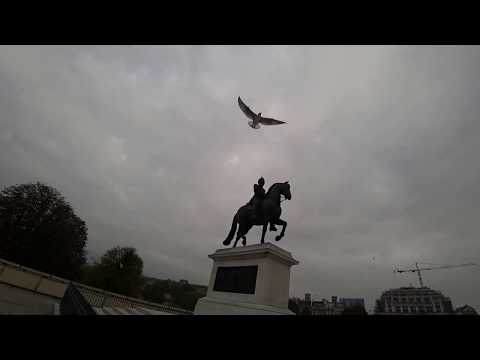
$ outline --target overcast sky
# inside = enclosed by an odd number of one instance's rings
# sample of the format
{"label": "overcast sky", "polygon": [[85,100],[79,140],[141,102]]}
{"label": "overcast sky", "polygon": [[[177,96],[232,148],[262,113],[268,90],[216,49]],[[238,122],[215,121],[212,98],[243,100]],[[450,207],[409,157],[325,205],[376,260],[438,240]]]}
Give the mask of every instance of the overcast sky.
{"label": "overcast sky", "polygon": [[[260,175],[266,179],[266,188],[275,182],[290,180],[293,200],[283,202],[283,217],[288,223],[286,237],[276,244],[291,252],[301,263],[292,268],[290,296],[303,297],[309,291],[314,299],[338,297],[364,297],[369,311],[380,294],[389,288],[419,284],[415,274],[393,274],[395,266],[409,267],[416,262],[440,264],[480,262],[480,47],[338,46],[72,46],[68,47],[0,46],[0,187],[40,180],[58,189],[87,223],[89,232],[88,251],[95,258],[113,246],[134,246],[144,260],[145,275],[207,284],[212,264],[207,255],[222,247],[235,211],[252,197],[253,185]],[[425,284],[450,296],[455,307],[468,304],[480,311],[480,266],[423,272]],[[289,124],[252,130],[237,105],[238,95],[255,111]],[[255,226],[246,237],[249,244],[258,243],[260,228]],[[274,233],[268,233],[267,240],[273,240]]]}

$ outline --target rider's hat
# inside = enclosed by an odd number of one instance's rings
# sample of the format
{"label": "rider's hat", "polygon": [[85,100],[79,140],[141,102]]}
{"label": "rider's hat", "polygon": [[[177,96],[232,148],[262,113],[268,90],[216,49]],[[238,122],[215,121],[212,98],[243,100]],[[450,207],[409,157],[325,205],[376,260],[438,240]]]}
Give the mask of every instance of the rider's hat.
{"label": "rider's hat", "polygon": [[260,177],[258,181],[259,185],[261,182],[262,186],[265,182],[264,178],[262,177]]}

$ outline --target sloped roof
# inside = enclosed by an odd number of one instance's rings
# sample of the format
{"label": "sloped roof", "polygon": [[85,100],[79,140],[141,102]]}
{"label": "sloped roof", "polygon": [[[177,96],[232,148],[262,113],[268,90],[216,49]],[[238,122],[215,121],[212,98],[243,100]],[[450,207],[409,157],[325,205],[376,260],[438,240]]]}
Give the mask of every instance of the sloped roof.
{"label": "sloped roof", "polygon": [[184,315],[192,315],[191,311],[155,303],[114,293],[75,282],[35,270],[0,258],[0,283],[6,284],[31,291],[38,294],[49,296],[56,299],[62,299],[66,290],[70,283],[74,284],[91,307],[103,308],[107,307],[112,309],[123,308],[130,308],[141,309],[149,315],[171,314]]}
{"label": "sloped roof", "polygon": [[175,314],[167,312],[158,311],[146,308],[138,307],[93,307],[93,309],[97,315],[175,315]]}

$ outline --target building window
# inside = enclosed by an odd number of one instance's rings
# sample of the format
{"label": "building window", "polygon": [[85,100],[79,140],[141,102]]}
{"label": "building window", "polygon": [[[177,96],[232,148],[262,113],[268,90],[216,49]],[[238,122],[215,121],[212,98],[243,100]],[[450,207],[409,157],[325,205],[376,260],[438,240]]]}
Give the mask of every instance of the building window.
{"label": "building window", "polygon": [[408,313],[408,306],[402,306],[402,312],[404,313]]}
{"label": "building window", "polygon": [[433,307],[431,306],[427,306],[427,312],[429,313],[433,313]]}
{"label": "building window", "polygon": [[410,312],[412,313],[416,313],[416,307],[414,306],[410,306]]}
{"label": "building window", "polygon": [[399,306],[395,306],[395,312],[401,313],[399,312],[401,312],[401,307]]}

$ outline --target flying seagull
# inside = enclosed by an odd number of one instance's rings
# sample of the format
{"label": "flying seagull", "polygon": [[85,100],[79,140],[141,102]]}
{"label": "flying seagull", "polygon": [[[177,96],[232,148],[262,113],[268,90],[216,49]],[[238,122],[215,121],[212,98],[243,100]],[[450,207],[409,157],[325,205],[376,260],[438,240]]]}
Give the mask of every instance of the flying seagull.
{"label": "flying seagull", "polygon": [[247,117],[251,119],[252,120],[248,121],[249,126],[255,129],[259,129],[260,128],[260,124],[267,125],[276,125],[283,124],[287,123],[285,122],[270,118],[266,118],[261,116],[261,112],[257,114],[256,114],[242,101],[240,97],[238,97],[238,102],[239,106],[242,111]]}

